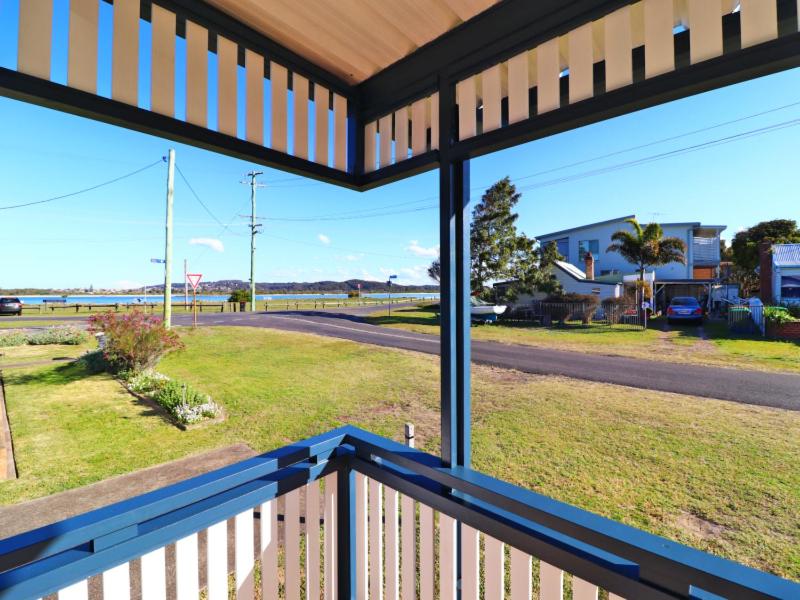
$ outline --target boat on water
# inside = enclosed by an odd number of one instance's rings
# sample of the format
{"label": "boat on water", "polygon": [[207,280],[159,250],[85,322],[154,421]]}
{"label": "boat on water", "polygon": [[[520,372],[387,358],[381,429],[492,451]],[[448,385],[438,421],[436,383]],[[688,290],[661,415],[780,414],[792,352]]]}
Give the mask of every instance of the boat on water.
{"label": "boat on water", "polygon": [[507,306],[488,303],[473,296],[471,299],[471,317],[473,321],[484,322],[494,322],[507,310]]}

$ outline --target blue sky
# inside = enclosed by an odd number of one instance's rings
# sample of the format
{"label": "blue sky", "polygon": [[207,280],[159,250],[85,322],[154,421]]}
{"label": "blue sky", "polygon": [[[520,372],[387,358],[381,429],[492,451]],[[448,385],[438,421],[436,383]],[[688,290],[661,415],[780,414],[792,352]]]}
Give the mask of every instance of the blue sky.
{"label": "blue sky", "polygon": [[[507,150],[472,162],[473,199],[490,183],[509,174],[523,192],[519,208],[519,228],[531,236],[635,212],[644,220],[693,221],[728,225],[728,238],[741,228],[769,218],[800,218],[797,159],[800,154],[800,127],[794,125],[732,142],[617,169],[625,163],[800,118],[800,69],[783,73],[657,107]],[[207,280],[249,277],[249,240],[244,215],[249,214],[249,190],[239,181],[255,165],[172,142],[7,99],[0,100],[0,206],[35,201],[94,185],[157,161],[173,146],[181,170],[224,229],[200,206],[180,177],[175,178],[175,278],[180,282],[183,258]],[[427,283],[424,272],[438,245],[435,171],[365,193],[352,192],[267,169],[258,198],[259,216],[310,221],[266,221],[258,240],[257,273],[258,281],[309,281],[357,277],[382,280],[390,273],[398,273],[400,283]],[[0,242],[3,252],[0,287],[130,287],[161,280],[160,268],[148,260],[162,255],[166,166],[160,164],[136,176],[95,191],[51,203],[0,212]],[[576,163],[791,104],[795,105],[717,128],[571,167]],[[15,67],[16,40],[0,31],[0,66]],[[371,210],[382,212],[412,211],[369,218],[343,219],[348,211]],[[14,2],[0,4],[0,23],[9,18]],[[64,77],[64,61],[54,60],[53,79]],[[203,238],[220,241],[216,248],[196,243]],[[338,214],[337,220],[313,218]]]}

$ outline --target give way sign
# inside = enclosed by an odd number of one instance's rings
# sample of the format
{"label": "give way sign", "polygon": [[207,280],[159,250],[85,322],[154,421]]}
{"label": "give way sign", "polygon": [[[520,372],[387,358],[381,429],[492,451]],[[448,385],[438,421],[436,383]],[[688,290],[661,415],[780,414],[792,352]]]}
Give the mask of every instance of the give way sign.
{"label": "give way sign", "polygon": [[187,278],[193,289],[196,290],[202,277],[202,274],[198,273],[191,274],[187,273]]}

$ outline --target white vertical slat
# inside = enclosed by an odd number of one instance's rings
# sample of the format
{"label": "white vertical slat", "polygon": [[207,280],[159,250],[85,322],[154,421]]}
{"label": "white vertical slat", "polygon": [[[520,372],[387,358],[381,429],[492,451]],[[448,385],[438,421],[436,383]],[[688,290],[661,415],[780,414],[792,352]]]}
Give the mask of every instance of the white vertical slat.
{"label": "white vertical slat", "polygon": [[371,600],[381,600],[383,596],[383,549],[382,484],[370,478],[369,483],[368,506],[369,548],[369,596]]}
{"label": "white vertical slat", "polygon": [[151,15],[151,45],[152,49],[151,60],[151,110],[155,112],[169,116],[175,116],[175,58],[176,36],[176,14],[153,3]]}
{"label": "white vertical slat", "polygon": [[355,525],[356,531],[356,589],[355,591],[357,600],[366,600],[368,593],[367,546],[368,548],[367,509],[366,503],[367,489],[367,480],[365,476],[359,473],[355,473],[355,517],[356,521]]}
{"label": "white vertical slat", "polygon": [[53,5],[52,0],[23,0],[19,5],[18,60],[17,68],[20,72],[46,79],[50,79],[53,14]]}
{"label": "white vertical slat", "polygon": [[334,124],[334,154],[333,167],[339,170],[347,171],[347,99],[339,94],[333,93],[333,100]]}
{"label": "white vertical slat", "polygon": [[475,136],[477,132],[476,105],[477,96],[476,85],[476,77],[473,76],[456,83],[456,101],[458,105],[458,139],[461,140],[467,139]]}
{"label": "white vertical slat", "polygon": [[626,6],[607,15],[604,19],[605,74],[606,84],[606,92],[631,84],[633,80],[632,51],[632,35],[630,6]]}
{"label": "white vertical slat", "polygon": [[199,567],[198,554],[198,543],[197,534],[193,534],[181,539],[176,542],[176,596],[177,600],[196,600],[199,593],[199,582],[198,571]]}
{"label": "white vertical slat", "polygon": [[439,516],[439,563],[440,567],[439,588],[439,596],[440,600],[456,600],[457,568],[456,538],[457,534],[456,529],[456,521],[450,516],[440,513]]}
{"label": "white vertical slat", "polygon": [[385,491],[385,578],[386,600],[399,600],[399,535],[398,492],[386,486]]}
{"label": "white vertical slat", "polygon": [[430,100],[430,117],[431,139],[431,149],[434,150],[439,148],[439,95],[438,92],[431,95]]}
{"label": "white vertical slat", "polygon": [[254,596],[254,523],[253,510],[249,509],[237,515],[234,520],[235,528],[235,562],[236,596],[237,600],[252,600]]}
{"label": "white vertical slat", "polygon": [[376,168],[376,146],[377,122],[373,121],[366,124],[364,128],[364,172],[373,172]]}
{"label": "white vertical slat", "polygon": [[279,64],[271,61],[270,66],[271,98],[271,148],[283,152],[287,152],[287,97],[288,75],[286,68]]}
{"label": "white vertical slat", "polygon": [[292,79],[293,85],[294,145],[293,154],[302,158],[308,159],[308,120],[309,98],[309,81],[301,75],[293,72]]}
{"label": "white vertical slat", "polygon": [[317,164],[328,165],[329,145],[329,117],[330,93],[328,89],[318,83],[314,83],[315,126],[315,150],[314,159]]}
{"label": "white vertical slat", "polygon": [[420,503],[420,538],[419,542],[420,550],[419,562],[420,582],[420,600],[434,600],[434,537],[435,533],[434,528],[434,514],[433,509]]}
{"label": "white vertical slat", "polygon": [[199,25],[187,20],[186,25],[186,121],[203,127],[207,127],[208,99],[208,31]]}
{"label": "white vertical slat", "polygon": [[103,598],[112,598],[115,600],[130,600],[130,566],[127,562],[110,569],[104,572],[102,576],[103,594]]}
{"label": "white vertical slat", "polygon": [[116,0],[113,5],[112,73],[112,98],[135,106],[138,102],[138,72],[140,0]]}
{"label": "white vertical slat", "polygon": [[741,41],[742,49],[777,38],[778,33],[777,24],[777,3],[773,0],[741,0],[740,4],[741,24]]}
{"label": "white vertical slat", "polygon": [[88,600],[88,580],[83,580],[78,582],[60,590],[57,595],[59,600]]}
{"label": "white vertical slat", "polygon": [[569,102],[574,103],[592,97],[594,90],[593,65],[594,60],[593,51],[592,26],[590,22],[569,32],[568,36],[569,72]]}
{"label": "white vertical slat", "polygon": [[392,164],[391,156],[392,140],[392,115],[390,114],[380,118],[378,122],[379,144],[379,153],[378,162],[379,168]]}
{"label": "white vertical slat", "polygon": [[688,16],[690,35],[690,60],[692,64],[721,55],[723,50],[722,33],[722,20],[719,2],[707,0],[687,0]]}
{"label": "white vertical slat", "polygon": [[560,104],[560,64],[558,40],[554,39],[548,41],[537,47],[536,51],[537,73],[537,113],[541,114],[559,108]]}
{"label": "white vertical slat", "polygon": [[598,600],[598,587],[577,577],[573,577],[572,582],[573,596],[573,600]]}
{"label": "white vertical slat", "polygon": [[408,158],[408,107],[404,106],[393,114],[395,123],[394,129],[395,133],[395,162],[399,162]]}
{"label": "white vertical slat", "polygon": [[462,565],[461,569],[462,575],[462,600],[478,600],[480,588],[480,579],[479,532],[473,528],[461,523],[462,554],[461,557]]}
{"label": "white vertical slat", "polygon": [[264,57],[246,48],[245,53],[246,85],[246,120],[245,135],[247,140],[260,145],[264,145]]}
{"label": "white vertical slat", "polygon": [[207,529],[207,553],[206,568],[207,578],[208,600],[228,600],[228,554],[227,521],[223,521],[213,525]]}
{"label": "white vertical slat", "polygon": [[285,600],[300,600],[300,492],[298,488],[285,495],[284,531],[285,535],[284,545],[285,559]]}
{"label": "white vertical slat", "polygon": [[532,580],[532,561],[531,556],[511,546],[510,551],[510,573],[511,593],[510,600],[531,600]]}
{"label": "white vertical slat", "polygon": [[277,509],[277,500],[271,500],[260,505],[260,543],[262,594],[263,600],[278,600],[278,532]]}
{"label": "white vertical slat", "polygon": [[501,102],[502,98],[501,75],[501,69],[506,68],[502,63],[491,67],[483,71],[481,75],[481,93],[483,109],[483,133],[497,129],[501,126]]}
{"label": "white vertical slat", "polygon": [[645,76],[649,78],[674,70],[675,66],[674,57],[674,36],[673,32],[674,14],[674,7],[673,0],[644,0],[643,4],[644,20],[645,52]]}
{"label": "white vertical slat", "polygon": [[305,521],[306,529],[306,599],[311,600],[319,600],[321,587],[320,574],[320,492],[318,480],[306,485]]}
{"label": "white vertical slat", "polygon": [[539,576],[540,592],[540,600],[562,600],[563,596],[563,571],[540,560],[540,572]]}
{"label": "white vertical slat", "polygon": [[219,35],[217,35],[217,64],[218,74],[217,95],[218,131],[231,136],[237,136],[237,91],[238,47],[236,43]]}
{"label": "white vertical slat", "polygon": [[402,558],[401,591],[402,600],[416,600],[416,518],[415,503],[412,497],[403,495],[401,499],[401,508],[402,512],[401,523],[401,552]]}
{"label": "white vertical slat", "polygon": [[529,119],[529,93],[528,52],[524,52],[513,57],[508,60],[508,85],[509,123],[514,123]]}
{"label": "white vertical slat", "polygon": [[142,600],[166,600],[166,574],[165,551],[163,547],[152,551],[142,556],[140,561],[141,569],[141,582]]}
{"label": "white vertical slat", "polygon": [[78,89],[92,93],[97,93],[98,54],[99,10],[98,0],[83,0],[79,2],[70,2],[69,30],[68,71],[67,81],[69,86]]}
{"label": "white vertical slat", "polygon": [[411,142],[412,154],[414,157],[427,151],[426,103],[429,101],[425,98],[412,103],[411,108]]}
{"label": "white vertical slat", "polygon": [[336,528],[337,475],[334,473],[327,476],[324,480],[325,484],[324,500],[324,600],[335,600],[337,596],[336,591],[336,561],[337,557]]}
{"label": "white vertical slat", "polygon": [[504,551],[504,544],[498,540],[488,535],[484,534],[485,552],[485,577],[486,597],[498,600],[503,600],[505,591],[504,579],[505,569],[504,564],[505,560]]}

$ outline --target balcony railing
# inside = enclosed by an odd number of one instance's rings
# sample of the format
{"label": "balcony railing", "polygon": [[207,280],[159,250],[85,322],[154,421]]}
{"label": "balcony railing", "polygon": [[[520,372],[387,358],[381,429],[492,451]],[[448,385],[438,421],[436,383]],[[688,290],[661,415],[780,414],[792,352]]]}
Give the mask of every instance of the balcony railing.
{"label": "balcony railing", "polygon": [[[174,580],[175,598],[196,600],[204,587],[209,600],[229,598],[229,584],[238,599],[253,598],[258,585],[263,599],[287,598],[456,599],[503,599],[507,589],[512,600],[531,599],[536,582],[539,599],[562,599],[566,573],[570,573],[573,599],[596,599],[601,589],[609,591],[609,598],[800,598],[799,585],[607,519],[465,468],[447,468],[439,458],[349,426],[128,500],[0,541],[0,598],[39,598],[57,592],[59,600],[89,598],[89,578],[100,577],[104,599],[164,599]],[[229,536],[228,519],[234,519]]]}

